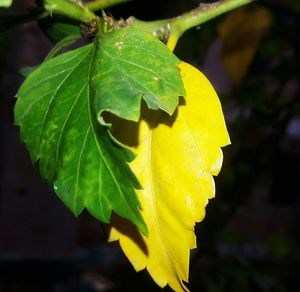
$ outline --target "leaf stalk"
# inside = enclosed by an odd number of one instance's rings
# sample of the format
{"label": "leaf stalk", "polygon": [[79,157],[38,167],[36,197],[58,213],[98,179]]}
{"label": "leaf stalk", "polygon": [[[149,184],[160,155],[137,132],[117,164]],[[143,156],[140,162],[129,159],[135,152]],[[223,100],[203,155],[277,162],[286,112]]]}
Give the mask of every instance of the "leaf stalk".
{"label": "leaf stalk", "polygon": [[69,0],[44,0],[44,6],[47,12],[48,11],[51,15],[54,13],[63,15],[75,20],[77,20],[84,23],[88,23],[96,19],[97,17],[90,9],[79,2],[73,2]]}
{"label": "leaf stalk", "polygon": [[131,1],[132,0],[94,0],[96,1],[92,1],[85,4],[91,11],[99,11],[99,10],[108,8],[120,4]]}

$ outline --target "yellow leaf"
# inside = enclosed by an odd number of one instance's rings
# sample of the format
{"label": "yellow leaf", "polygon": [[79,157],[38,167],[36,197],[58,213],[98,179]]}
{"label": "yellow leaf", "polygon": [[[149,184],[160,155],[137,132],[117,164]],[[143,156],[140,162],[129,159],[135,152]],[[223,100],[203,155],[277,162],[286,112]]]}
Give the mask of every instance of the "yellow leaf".
{"label": "yellow leaf", "polygon": [[229,14],[219,25],[218,30],[220,36],[223,42],[223,60],[225,68],[234,82],[238,84],[242,81],[245,76],[259,46],[264,36],[267,34],[271,27],[272,23],[272,16],[270,12],[263,8],[256,8],[251,10],[244,8],[243,9],[239,9]]}
{"label": "yellow leaf", "polygon": [[[122,249],[134,267],[138,271],[146,268],[156,283],[162,288],[168,284],[174,291],[183,291],[188,290],[182,281],[188,282],[190,249],[197,247],[194,232],[194,225],[203,219],[208,199],[214,197],[215,189],[212,175],[217,175],[221,167],[222,161],[222,152],[220,148],[230,143],[224,120],[220,103],[214,89],[203,74],[189,64],[181,63],[180,68],[186,92],[186,97],[179,107],[175,115],[171,117],[160,111],[151,111],[144,108],[141,120],[136,131],[133,131],[134,124],[129,122],[125,127],[118,128],[114,133],[117,138],[133,147],[137,154],[137,158],[131,163],[131,167],[143,186],[137,193],[142,206],[142,214],[150,234],[146,237],[139,233],[135,227],[123,219],[118,217],[112,218],[109,241],[119,240]],[[137,133],[136,137],[131,136],[133,132]]]}

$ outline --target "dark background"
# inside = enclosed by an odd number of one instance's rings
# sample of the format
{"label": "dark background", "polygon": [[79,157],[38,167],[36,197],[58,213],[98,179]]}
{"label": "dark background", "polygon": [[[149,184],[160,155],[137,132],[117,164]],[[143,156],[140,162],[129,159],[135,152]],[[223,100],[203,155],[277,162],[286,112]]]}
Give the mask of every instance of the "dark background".
{"label": "dark background", "polygon": [[[175,51],[178,57],[197,66],[207,75],[219,94],[233,145],[224,148],[224,165],[220,175],[216,179],[217,191],[216,198],[210,201],[205,220],[197,225],[198,249],[192,251],[189,288],[193,291],[299,291],[300,271],[299,243],[300,205],[300,152],[299,43],[300,1],[269,0],[256,2],[241,10],[220,17],[186,33],[179,43]],[[43,34],[36,23],[32,22],[12,29],[5,33],[0,33],[0,209],[0,291],[160,291],[145,271],[136,274],[116,244],[107,244],[105,231],[99,223],[84,212],[77,220],[51,191],[48,186],[40,177],[37,167],[33,167],[24,145],[20,142],[17,128],[13,126],[13,115],[14,97],[23,79],[19,71],[20,67],[38,65],[51,49],[51,43]],[[117,18],[133,15],[144,20],[150,20],[177,15],[196,6],[200,2],[189,0],[147,1],[137,0],[109,10]],[[12,9],[17,11],[34,6],[33,1],[16,1]]]}

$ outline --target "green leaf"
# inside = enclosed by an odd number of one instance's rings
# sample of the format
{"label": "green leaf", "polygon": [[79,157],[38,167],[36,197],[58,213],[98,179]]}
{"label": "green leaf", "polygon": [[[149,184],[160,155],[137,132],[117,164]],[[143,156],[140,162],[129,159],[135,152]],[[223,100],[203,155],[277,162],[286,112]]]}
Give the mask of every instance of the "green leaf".
{"label": "green leaf", "polygon": [[65,20],[60,17],[52,17],[54,18],[49,18],[43,19],[39,21],[39,24],[41,28],[45,34],[50,40],[51,42],[55,44],[59,42],[63,39],[69,36],[76,35],[80,34],[80,28],[78,24],[79,23],[74,22],[71,20],[66,20],[69,22],[65,22]]}
{"label": "green leaf", "polygon": [[39,65],[35,66],[30,66],[22,67],[19,71],[24,77],[28,77],[36,68],[38,68]]}
{"label": "green leaf", "polygon": [[[21,128],[21,137],[29,149],[33,162],[39,161],[41,174],[54,186],[56,193],[76,216],[86,207],[93,216],[104,222],[109,222],[112,211],[134,223],[143,233],[147,233],[147,228],[139,212],[139,203],[135,192],[140,186],[127,164],[135,157],[129,150],[112,137],[101,115],[102,111],[109,111],[123,118],[136,121],[139,117],[142,97],[151,109],[161,108],[171,115],[177,106],[180,95],[184,95],[184,89],[177,65],[179,61],[163,44],[148,34],[132,29],[120,29],[97,38],[93,43],[53,58],[43,63],[30,74],[19,91],[15,111],[15,121]],[[54,49],[54,56],[65,44],[65,40]]]}
{"label": "green leaf", "polygon": [[40,65],[25,81],[17,94],[18,98],[15,109],[15,123],[21,127],[21,137],[29,149],[33,162],[39,160],[41,174],[54,186],[55,191],[60,198],[73,212],[77,216],[85,207],[95,217],[103,222],[109,222],[112,211],[131,221],[146,235],[147,228],[139,212],[139,204],[134,190],[140,185],[126,163],[134,158],[130,151],[111,139],[108,129],[97,121],[97,114],[93,107],[95,99],[90,89],[92,67],[96,64],[95,55],[96,46],[90,44],[54,58]]}
{"label": "green leaf", "polygon": [[81,35],[79,34],[75,35],[71,35],[67,36],[58,42],[52,49],[45,59],[44,62],[55,57],[56,55],[60,54],[63,50],[64,49],[75,42],[81,38]]}
{"label": "green leaf", "polygon": [[[52,49],[44,60],[43,62],[45,62],[48,60],[53,58],[57,55],[64,49],[71,44],[77,40],[82,36],[79,35],[71,35],[66,37],[57,43]],[[35,70],[40,66],[38,65],[34,66],[27,66],[20,69],[20,73],[25,77],[27,77]]]}
{"label": "green leaf", "polygon": [[0,7],[6,7],[6,8],[10,6],[11,6],[11,5],[13,1],[11,0],[0,0]]}
{"label": "green leaf", "polygon": [[154,109],[162,109],[170,115],[172,115],[178,104],[179,96],[184,96],[185,93],[178,67],[179,61],[164,44],[149,34],[143,32],[132,28],[127,28],[105,33],[102,37],[98,38],[97,45],[96,58],[100,65],[95,67],[92,83],[96,95],[102,97],[95,99],[95,106],[98,111],[109,111],[122,118],[134,121],[138,121],[140,114],[140,109],[141,99],[145,100],[149,108]]}

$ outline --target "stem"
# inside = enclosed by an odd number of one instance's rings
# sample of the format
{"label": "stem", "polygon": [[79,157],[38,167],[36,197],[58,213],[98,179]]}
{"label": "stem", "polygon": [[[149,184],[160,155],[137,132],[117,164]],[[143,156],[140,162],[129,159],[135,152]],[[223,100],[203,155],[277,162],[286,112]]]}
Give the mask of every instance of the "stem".
{"label": "stem", "polygon": [[222,14],[232,10],[249,3],[254,1],[252,0],[224,0],[220,1],[210,4],[200,4],[200,6],[172,20],[172,26],[176,27],[178,33],[182,34],[186,31],[193,27],[199,26],[201,24]]}
{"label": "stem", "polygon": [[92,11],[97,11],[99,10],[108,8],[122,3],[132,1],[130,0],[96,0],[86,3],[86,6]]}
{"label": "stem", "polygon": [[55,13],[60,14],[79,21],[82,22],[88,23],[96,19],[97,17],[93,12],[86,7],[77,3],[72,2],[67,0],[44,0],[45,5],[44,6],[46,10],[50,12],[50,14]]}
{"label": "stem", "polygon": [[255,0],[221,0],[211,4],[201,4],[196,8],[177,17],[169,19],[161,20],[150,22],[145,22],[134,19],[129,19],[129,26],[131,21],[132,25],[136,27],[152,34],[159,37],[161,33],[165,36],[162,38],[167,40],[168,47],[173,51],[179,39],[183,34],[184,32],[190,29],[208,21],[222,14],[247,4],[252,2]]}
{"label": "stem", "polygon": [[[46,18],[50,16],[55,12],[65,15],[70,16],[69,14],[72,14],[72,18],[77,20],[82,21],[82,15],[82,14],[86,14],[85,10],[89,9],[91,11],[95,11],[107,8],[122,3],[132,1],[130,0],[96,0],[85,4],[85,7],[76,7],[74,11],[74,6],[72,3],[71,12],[62,11],[57,7],[54,9],[52,9],[54,4],[59,5],[60,1],[47,1],[45,0],[45,4],[48,5],[48,10],[44,10],[39,8],[33,8],[26,12],[16,13],[0,13],[0,32],[11,28],[18,25],[32,21]],[[87,20],[94,15],[89,13],[90,17],[83,17],[83,19]],[[67,3],[68,7],[70,7],[70,3]]]}

